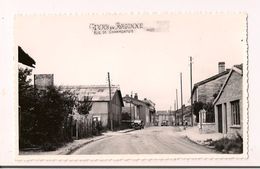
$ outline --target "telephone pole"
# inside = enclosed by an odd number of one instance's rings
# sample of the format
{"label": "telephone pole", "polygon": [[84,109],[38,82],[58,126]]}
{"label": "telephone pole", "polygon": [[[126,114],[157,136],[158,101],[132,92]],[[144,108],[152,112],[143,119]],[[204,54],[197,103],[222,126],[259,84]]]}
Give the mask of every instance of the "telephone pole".
{"label": "telephone pole", "polygon": [[182,71],[180,74],[180,80],[181,94],[181,105],[182,119],[182,126],[183,124],[183,120],[184,122],[183,115],[183,98],[182,85]]}
{"label": "telephone pole", "polygon": [[111,94],[111,89],[110,78],[110,74],[108,71],[108,77],[109,91],[109,108],[110,122],[110,127],[112,132],[113,130],[113,119],[112,106],[111,99],[112,101]]}
{"label": "telephone pole", "polygon": [[176,107],[178,111],[178,89],[176,89]]}
{"label": "telephone pole", "polygon": [[177,119],[178,105],[178,90],[176,88],[176,106],[175,119],[175,124],[177,127]]}
{"label": "telephone pole", "polygon": [[190,55],[190,81],[191,95],[191,126],[193,126],[193,104],[192,89],[192,58]]}
{"label": "telephone pole", "polygon": [[[176,104],[176,100],[174,100],[174,109],[173,113],[174,117],[174,124],[176,127],[176,111],[177,113]],[[173,118],[173,117],[172,116],[172,118]]]}

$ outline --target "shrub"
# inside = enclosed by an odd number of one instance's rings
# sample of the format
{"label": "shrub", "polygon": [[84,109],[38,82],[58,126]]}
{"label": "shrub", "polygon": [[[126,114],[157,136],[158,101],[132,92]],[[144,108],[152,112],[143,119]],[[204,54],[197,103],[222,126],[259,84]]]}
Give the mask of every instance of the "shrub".
{"label": "shrub", "polygon": [[22,148],[41,147],[45,150],[51,150],[72,139],[70,133],[70,124],[68,120],[69,115],[72,114],[73,109],[76,103],[76,99],[75,94],[69,91],[63,91],[57,87],[51,86],[45,90],[37,90],[34,86],[30,84],[31,82],[30,76],[32,72],[32,69],[27,69],[19,68],[19,130],[20,128],[19,137],[19,147]]}
{"label": "shrub", "polygon": [[241,136],[239,135],[235,138],[231,139],[227,138],[223,138],[219,140],[215,141],[214,140],[211,144],[210,142],[210,146],[215,146],[215,149],[218,151],[226,153],[234,153],[236,154],[243,153],[243,140]]}

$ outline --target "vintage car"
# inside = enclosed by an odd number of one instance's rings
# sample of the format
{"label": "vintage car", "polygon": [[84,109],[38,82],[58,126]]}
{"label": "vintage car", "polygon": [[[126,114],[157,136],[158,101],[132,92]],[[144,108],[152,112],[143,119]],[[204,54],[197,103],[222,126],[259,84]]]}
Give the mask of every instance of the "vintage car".
{"label": "vintage car", "polygon": [[168,121],[167,120],[163,120],[161,124],[161,126],[168,126]]}
{"label": "vintage car", "polygon": [[140,129],[144,128],[144,122],[141,120],[134,120],[132,123],[132,128],[136,129]]}

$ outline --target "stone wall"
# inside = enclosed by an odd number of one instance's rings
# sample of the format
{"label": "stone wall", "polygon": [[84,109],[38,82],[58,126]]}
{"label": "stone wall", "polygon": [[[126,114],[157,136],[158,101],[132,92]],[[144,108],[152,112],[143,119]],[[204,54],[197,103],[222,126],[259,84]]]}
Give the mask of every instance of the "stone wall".
{"label": "stone wall", "polygon": [[[218,94],[219,91],[222,85],[227,77],[228,74],[226,74],[214,80],[208,82],[199,86],[198,87],[195,92],[198,96],[194,96],[195,101],[206,103],[209,102],[213,102],[214,100],[214,94]],[[198,98],[195,98],[196,97]]]}
{"label": "stone wall", "polygon": [[41,89],[45,89],[50,86],[53,86],[54,84],[54,75],[52,74],[35,74],[34,77],[34,84],[36,88]]}
{"label": "stone wall", "polygon": [[203,124],[199,123],[198,126],[200,130],[200,132],[205,134],[206,133],[215,133],[216,131],[216,124],[214,123],[201,123]]}

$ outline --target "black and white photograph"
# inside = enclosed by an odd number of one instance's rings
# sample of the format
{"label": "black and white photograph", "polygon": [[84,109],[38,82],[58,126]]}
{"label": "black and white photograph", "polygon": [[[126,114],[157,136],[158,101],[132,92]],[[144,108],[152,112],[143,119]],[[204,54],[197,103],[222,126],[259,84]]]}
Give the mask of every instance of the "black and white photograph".
{"label": "black and white photograph", "polygon": [[217,158],[245,158],[247,154],[247,121],[248,117],[247,104],[247,58],[247,15],[243,13],[193,13],[173,14],[138,14],[128,15],[124,14],[90,15],[16,15],[14,21],[14,51],[16,60],[17,82],[17,151],[20,158],[54,155],[58,157],[63,155],[83,158],[115,155],[119,157],[130,155],[143,155],[183,157],[196,158],[200,157]]}

